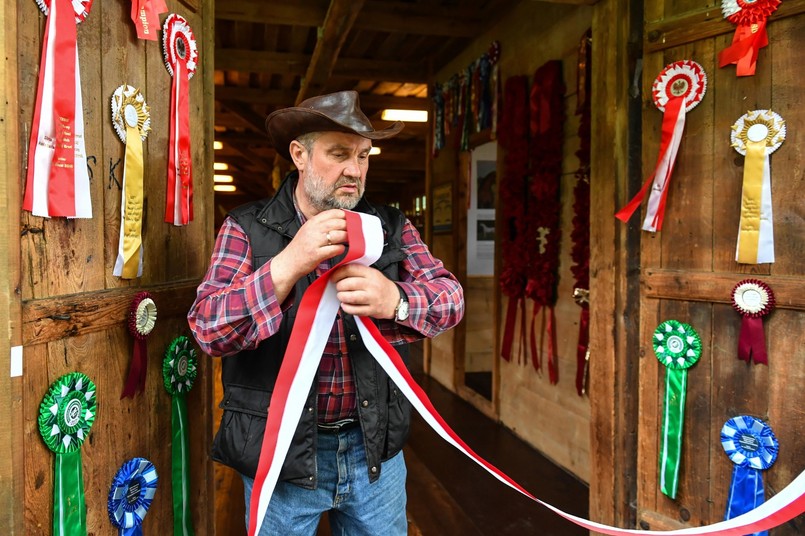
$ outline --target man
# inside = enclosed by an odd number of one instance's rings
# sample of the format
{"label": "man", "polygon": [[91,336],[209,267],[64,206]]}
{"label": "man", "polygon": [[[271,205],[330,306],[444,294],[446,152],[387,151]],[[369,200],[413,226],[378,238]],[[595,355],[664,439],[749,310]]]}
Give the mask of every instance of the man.
{"label": "man", "polygon": [[268,116],[265,126],[278,153],[293,162],[297,170],[287,176],[274,196],[231,211],[218,234],[209,269],[187,318],[200,347],[209,355],[222,357],[223,418],[213,444],[213,458],[239,471],[243,476],[247,513],[266,423],[267,409],[302,295],[311,283],[344,256],[347,240],[345,209],[376,215],[382,222],[384,241],[382,256],[370,267],[349,263],[332,274],[341,306],[324,350],[316,381],[311,389],[259,534],[285,535],[314,534],[322,512],[329,511],[333,533],[353,535],[407,535],[405,481],[406,471],[401,450],[408,433],[411,406],[362,344],[353,315],[372,317],[383,335],[406,358],[408,343],[424,337],[432,337],[456,325],[464,315],[463,293],[459,283],[430,252],[409,220],[396,208],[372,205],[363,198],[372,140],[390,138],[404,127],[398,122],[383,130],[375,130],[360,108],[357,93],[348,91],[308,99],[296,107],[277,110]]}

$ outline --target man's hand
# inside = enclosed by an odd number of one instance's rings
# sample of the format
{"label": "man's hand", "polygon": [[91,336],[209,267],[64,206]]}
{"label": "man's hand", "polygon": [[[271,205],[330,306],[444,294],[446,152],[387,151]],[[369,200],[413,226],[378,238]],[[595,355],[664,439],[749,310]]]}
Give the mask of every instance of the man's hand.
{"label": "man's hand", "polygon": [[271,276],[277,298],[280,303],[286,298],[298,280],[314,270],[323,261],[343,253],[347,239],[345,211],[338,209],[331,209],[317,214],[305,222],[285,249],[275,256],[271,261]]}
{"label": "man's hand", "polygon": [[400,297],[396,284],[375,268],[365,266],[358,264],[349,264],[339,268],[332,274],[331,279],[336,285],[337,295],[343,311],[348,314],[371,317],[379,319],[393,319]]}

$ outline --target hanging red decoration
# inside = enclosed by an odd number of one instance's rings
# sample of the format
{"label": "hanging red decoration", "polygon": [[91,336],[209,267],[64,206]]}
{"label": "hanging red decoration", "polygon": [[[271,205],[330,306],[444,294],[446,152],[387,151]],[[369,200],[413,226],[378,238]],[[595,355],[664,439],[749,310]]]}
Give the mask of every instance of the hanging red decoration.
{"label": "hanging red decoration", "polygon": [[723,67],[731,64],[736,64],[736,75],[741,76],[750,76],[755,74],[759,50],[767,46],[769,42],[766,27],[767,20],[780,4],[782,0],[722,0],[722,10],[724,17],[737,26],[731,45],[719,53],[719,66]]}

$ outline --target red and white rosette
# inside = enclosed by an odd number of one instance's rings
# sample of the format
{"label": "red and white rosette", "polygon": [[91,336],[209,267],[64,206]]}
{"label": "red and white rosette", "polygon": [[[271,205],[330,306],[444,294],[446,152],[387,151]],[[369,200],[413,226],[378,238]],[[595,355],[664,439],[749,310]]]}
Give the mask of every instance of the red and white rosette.
{"label": "red and white rosette", "polygon": [[771,312],[775,306],[775,297],[769,285],[762,281],[754,279],[747,279],[737,283],[732,292],[732,306],[742,317],[738,348],[738,358],[748,363],[753,359],[756,364],[768,364],[768,359],[765,342],[765,338],[762,318]]}
{"label": "red and white rosette", "polygon": [[185,18],[172,12],[165,20],[163,26],[163,50],[167,69],[173,78],[171,90],[167,201],[165,215],[165,221],[177,226],[187,225],[193,219],[193,196],[192,163],[189,120],[189,93],[188,84],[196,70],[198,59],[197,45],[193,32]]}
{"label": "red and white rosette", "polygon": [[731,144],[739,154],[745,156],[743,174],[740,221],[736,251],[736,262],[748,264],[771,263],[775,262],[772,203],[770,155],[781,146],[786,136],[785,122],[780,115],[770,110],[753,110],[741,116],[732,127],[731,136]]}
{"label": "red and white rosette", "polygon": [[755,74],[758,55],[760,49],[768,45],[768,35],[766,29],[767,18],[780,6],[781,0],[722,0],[722,12],[725,18],[737,26],[731,45],[719,53],[719,66],[723,67],[731,64],[737,64],[736,75],[741,76],[750,76]]}
{"label": "red and white rosette", "polygon": [[138,392],[144,391],[148,363],[146,337],[154,330],[157,317],[157,307],[150,293],[144,291],[136,294],[129,309],[128,330],[134,338],[134,347],[133,356],[128,375],[121,397],[133,397]]}
{"label": "red and white rosette", "polygon": [[87,18],[93,0],[37,0],[37,4],[47,17],[44,34],[36,101],[30,136],[27,172],[23,208],[36,216],[49,217],[92,218],[90,190],[85,151],[83,109],[77,46],[76,25]]}
{"label": "red and white rosette", "polygon": [[682,60],[667,65],[655,80],[652,87],[652,93],[655,106],[664,113],[662,125],[661,143],[658,160],[654,172],[645,182],[638,194],[617,213],[616,217],[626,222],[640,205],[650,185],[652,185],[642,229],[647,231],[654,232],[661,230],[671,176],[684,129],[686,113],[692,110],[703,98],[706,91],[707,79],[705,71],[700,64],[691,60]]}
{"label": "red and white rosette", "polygon": [[158,41],[157,32],[159,28],[159,14],[169,11],[164,0],[131,0],[131,18],[135,25],[138,39]]}

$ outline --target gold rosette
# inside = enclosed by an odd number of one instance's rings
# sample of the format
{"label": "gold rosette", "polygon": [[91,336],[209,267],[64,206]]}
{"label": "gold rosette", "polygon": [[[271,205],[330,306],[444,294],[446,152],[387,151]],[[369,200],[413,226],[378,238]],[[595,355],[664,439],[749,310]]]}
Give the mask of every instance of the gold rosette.
{"label": "gold rosette", "polygon": [[750,264],[770,263],[774,261],[774,248],[770,166],[769,155],[778,149],[785,139],[786,133],[785,123],[780,115],[770,110],[753,110],[741,116],[732,127],[731,142],[736,151],[745,156],[741,204],[741,212],[736,253],[736,262]]}
{"label": "gold rosette", "polygon": [[114,268],[113,275],[127,279],[141,276],[143,256],[142,242],[143,184],[143,143],[150,130],[150,112],[143,96],[139,89],[123,84],[115,90],[111,101],[113,126],[121,141],[126,145],[121,204],[121,223],[118,254]]}

